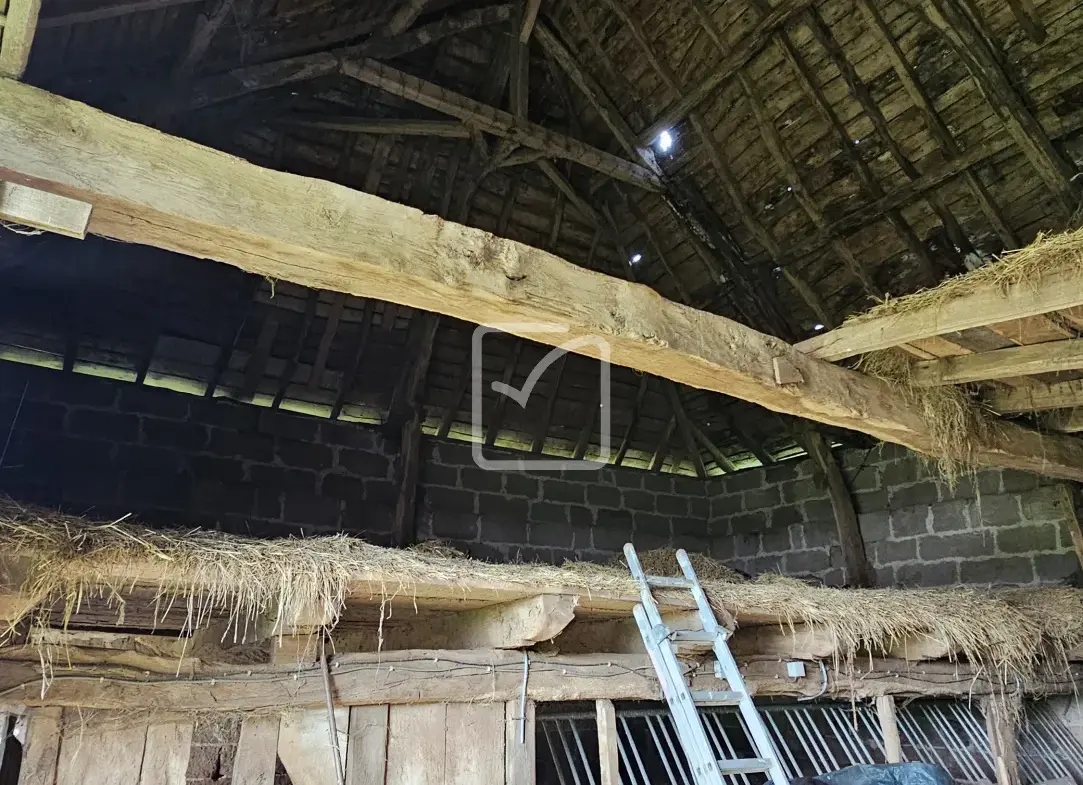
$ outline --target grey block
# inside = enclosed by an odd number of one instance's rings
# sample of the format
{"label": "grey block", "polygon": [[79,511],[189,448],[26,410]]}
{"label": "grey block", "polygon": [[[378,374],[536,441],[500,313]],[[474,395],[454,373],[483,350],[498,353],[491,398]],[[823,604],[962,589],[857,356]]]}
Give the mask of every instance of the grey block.
{"label": "grey block", "polygon": [[1027,553],[1037,551],[1055,551],[1059,544],[1058,529],[1056,523],[1045,523],[1043,524],[1027,524],[1015,527],[1001,528],[996,530],[996,543],[1000,552],[1007,553]]}
{"label": "grey block", "polygon": [[898,510],[891,512],[891,531],[894,538],[898,539],[929,533],[930,527],[931,507],[923,506]]}
{"label": "grey block", "polygon": [[930,535],[919,538],[919,557],[925,561],[935,561],[952,558],[971,558],[983,556],[992,556],[995,552],[995,543],[993,533],[989,531],[970,531],[961,533],[941,535]]}
{"label": "grey block", "polygon": [[971,584],[1020,585],[1031,585],[1035,578],[1034,564],[1030,558],[1022,557],[999,557],[987,559],[962,561],[960,565],[960,579],[962,583]]}
{"label": "grey block", "polygon": [[928,587],[953,585],[958,582],[957,564],[953,561],[948,561],[932,564],[915,563],[895,565],[895,583],[901,587],[916,586]]}
{"label": "grey block", "polygon": [[893,563],[910,561],[917,558],[917,546],[918,538],[912,538],[898,541],[885,541],[877,543],[873,549],[875,564],[879,566]]}

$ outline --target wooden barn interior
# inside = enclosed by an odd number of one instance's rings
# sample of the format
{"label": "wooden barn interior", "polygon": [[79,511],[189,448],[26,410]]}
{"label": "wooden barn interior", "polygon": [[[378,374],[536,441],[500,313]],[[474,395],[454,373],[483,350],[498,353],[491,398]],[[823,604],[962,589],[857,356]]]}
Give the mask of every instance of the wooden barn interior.
{"label": "wooden barn interior", "polygon": [[774,785],[867,764],[932,763],[961,783],[1083,785],[1083,498],[1083,3],[1069,0],[227,0],[0,0],[0,785]]}

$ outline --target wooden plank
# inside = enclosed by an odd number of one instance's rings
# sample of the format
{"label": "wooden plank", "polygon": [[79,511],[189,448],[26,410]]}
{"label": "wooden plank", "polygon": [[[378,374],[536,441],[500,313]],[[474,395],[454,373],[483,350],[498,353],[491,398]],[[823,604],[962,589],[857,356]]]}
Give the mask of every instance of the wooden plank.
{"label": "wooden plank", "polygon": [[517,117],[371,59],[345,61],[340,68],[343,74],[429,108],[449,115],[491,134],[543,152],[553,157],[569,160],[613,177],[650,190],[662,190],[658,177],[644,167]]}
{"label": "wooden plank", "polygon": [[389,707],[385,704],[371,706],[354,706],[349,709],[349,737],[346,756],[346,785],[385,785],[387,762],[387,744]]}
{"label": "wooden plank", "polygon": [[[329,721],[326,709],[294,710],[282,715],[277,744],[277,755],[290,778],[292,785],[329,785],[338,782],[338,772],[333,748],[331,744]],[[343,766],[348,755],[349,727],[350,714],[348,708],[336,708],[334,712],[340,753]]]}
{"label": "wooden plank", "polygon": [[882,735],[886,762],[892,764],[902,762],[901,744],[896,715],[895,699],[891,696],[878,696],[875,702]]}
{"label": "wooden plank", "polygon": [[982,705],[985,712],[990,751],[994,764],[998,785],[1021,785],[1017,747],[1019,719],[1022,713],[1019,696],[1012,694],[998,696],[994,695],[985,698]]}
{"label": "wooden plank", "polygon": [[957,384],[1063,371],[1083,369],[1083,338],[1012,347],[987,352],[916,362],[913,367],[912,380],[920,386],[938,386]]}
{"label": "wooden plank", "polygon": [[505,702],[484,703],[451,703],[446,706],[446,725],[444,775],[443,785],[477,785],[481,783],[502,783],[505,779]]}
{"label": "wooden plank", "polygon": [[139,776],[138,785],[185,785],[194,728],[193,721],[179,721],[177,722],[152,722],[148,727],[141,771]]}
{"label": "wooden plank", "polygon": [[19,775],[18,785],[55,785],[57,777],[57,768],[61,736],[62,709],[58,707],[42,707],[30,712]]}
{"label": "wooden plank", "polygon": [[1039,280],[1004,286],[996,282],[976,286],[969,292],[925,308],[849,322],[835,329],[796,344],[795,348],[813,357],[834,361],[949,333],[982,327],[990,323],[1005,322],[1083,305],[1083,284],[1076,270],[1063,269],[1046,271]]}
{"label": "wooden plank", "polygon": [[527,700],[524,708],[518,699],[505,702],[505,785],[536,785],[536,703],[531,700]]}
{"label": "wooden plank", "polygon": [[242,723],[239,740],[233,763],[232,785],[272,785],[276,766],[280,721],[279,714],[268,716],[248,716]]}
{"label": "wooden plank", "polygon": [[334,295],[331,306],[318,347],[317,353],[311,369],[307,386],[308,390],[313,391],[320,388],[326,366],[345,306],[348,297],[340,292]]}
{"label": "wooden plank", "polygon": [[519,42],[524,45],[528,43],[535,27],[538,14],[541,4],[541,0],[525,0],[525,9],[522,15],[518,37]]}
{"label": "wooden plank", "polygon": [[0,75],[16,79],[21,78],[26,70],[34,37],[38,24],[41,0],[8,0],[6,13],[0,35]]}
{"label": "wooden plank", "polygon": [[604,699],[596,701],[596,707],[600,769],[600,785],[621,785],[619,770],[619,750],[615,709],[612,701]]}
{"label": "wooden plank", "polygon": [[986,399],[986,403],[994,410],[1003,414],[1033,411],[1044,411],[1083,406],[1083,380],[1072,380],[1058,383],[1036,385],[1011,389],[995,389]]}
{"label": "wooden plank", "polygon": [[13,183],[3,182],[0,186],[0,218],[35,228],[53,232],[78,239],[84,239],[93,206],[88,203]]}
{"label": "wooden plank", "polygon": [[[199,678],[177,680],[175,659],[172,672],[147,676],[142,669],[82,665],[58,669],[47,696],[42,699],[40,662],[1,659],[0,691],[7,699],[31,708],[45,705],[117,710],[160,710],[163,705],[177,712],[256,711],[271,706],[283,709],[325,706],[324,684],[320,668],[314,664],[203,667]],[[332,659],[337,704],[350,706],[451,701],[514,701],[520,699],[524,664],[523,652],[474,650],[454,651],[422,651],[340,655]],[[661,690],[647,654],[588,654],[547,656],[529,653],[528,699],[537,701],[610,700],[662,700]],[[1003,691],[996,677],[963,663],[927,662],[917,670],[903,660],[877,659],[849,671],[827,668],[833,697],[862,698],[885,694],[965,697]],[[791,682],[778,656],[741,658],[746,683],[753,696],[807,697],[823,694],[819,673]],[[1083,667],[1074,666],[1070,675],[1053,681],[1027,680],[1019,686],[1029,694],[1071,694],[1083,677]],[[712,671],[704,669],[692,681],[705,687],[717,683]],[[269,748],[272,754],[277,747],[277,715]],[[111,681],[103,683],[102,674],[108,673]]]}
{"label": "wooden plank", "polygon": [[1073,407],[1075,408],[1061,410],[1052,412],[1044,418],[1044,426],[1050,430],[1068,433],[1074,433],[1083,432],[1083,407]]}
{"label": "wooden plank", "polygon": [[[576,267],[549,254],[333,184],[268,170],[125,121],[10,80],[0,84],[0,137],[12,141],[0,147],[0,177],[94,203],[91,232],[231,263],[259,274],[371,297],[489,324],[553,322],[569,325],[572,334],[606,336],[613,362],[757,403],[769,409],[859,431],[921,451],[931,449],[932,442],[923,413],[882,382],[810,358],[769,337],[727,319],[665,301],[654,291]],[[974,446],[978,462],[1028,470],[1083,480],[1083,446],[1069,437],[1042,436],[1004,422]],[[782,357],[799,371],[804,383],[779,387],[774,380],[773,360]],[[1050,271],[1037,285],[1012,290],[1019,299],[1065,279]],[[1082,304],[1055,290],[1042,309]],[[961,297],[939,309],[955,315],[964,299],[984,318],[990,312]],[[598,353],[592,342],[579,348],[584,354]],[[303,209],[298,209],[296,193],[306,193]],[[239,186],[248,198],[236,200]],[[565,336],[546,336],[555,344]]]}
{"label": "wooden plank", "polygon": [[129,785],[139,781],[149,723],[132,720],[120,713],[95,716],[91,719],[84,719],[74,712],[67,717],[63,731],[57,768],[56,785]]}
{"label": "wooden plank", "polygon": [[389,708],[386,785],[445,785],[447,714],[448,704],[430,704],[394,705]]}
{"label": "wooden plank", "polygon": [[160,10],[180,5],[184,5],[200,2],[200,0],[137,0],[133,2],[111,4],[95,9],[39,18],[38,29],[53,29],[72,25],[83,24],[144,12]]}
{"label": "wooden plank", "polygon": [[394,120],[375,118],[355,118],[347,116],[318,116],[296,115],[286,118],[283,123],[294,126],[376,135],[401,135],[467,139],[471,137],[471,130],[460,121],[420,120]]}

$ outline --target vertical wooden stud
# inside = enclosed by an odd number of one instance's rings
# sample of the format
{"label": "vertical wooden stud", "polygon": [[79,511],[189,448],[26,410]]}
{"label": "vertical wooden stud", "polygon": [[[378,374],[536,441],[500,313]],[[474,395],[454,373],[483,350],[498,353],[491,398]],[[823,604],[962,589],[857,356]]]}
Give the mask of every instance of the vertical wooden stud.
{"label": "vertical wooden stud", "polygon": [[233,765],[232,785],[272,785],[276,768],[280,721],[280,716],[250,716],[243,721]]}
{"label": "vertical wooden stud", "polygon": [[902,762],[901,743],[896,714],[896,706],[893,696],[877,696],[876,701],[876,707],[882,733],[886,762],[890,764]]}
{"label": "vertical wooden stud", "polygon": [[603,699],[596,702],[597,723],[600,766],[600,785],[620,785],[618,742],[615,709],[612,700]]}
{"label": "vertical wooden stud", "polygon": [[536,778],[535,713],[535,701],[526,701],[525,714],[519,700],[506,702],[505,715],[505,785],[535,785]]}
{"label": "vertical wooden stud", "polygon": [[385,705],[351,707],[349,717],[349,736],[346,755],[346,785],[384,785],[387,767],[388,735],[388,721],[389,707]]}
{"label": "vertical wooden stud", "polygon": [[194,722],[161,722],[150,724],[147,730],[142,766],[139,778],[138,785],[185,785],[194,729]]}
{"label": "vertical wooden stud", "polygon": [[18,785],[52,785],[56,780],[56,775],[60,743],[62,711],[59,707],[48,707],[34,710],[30,714]]}

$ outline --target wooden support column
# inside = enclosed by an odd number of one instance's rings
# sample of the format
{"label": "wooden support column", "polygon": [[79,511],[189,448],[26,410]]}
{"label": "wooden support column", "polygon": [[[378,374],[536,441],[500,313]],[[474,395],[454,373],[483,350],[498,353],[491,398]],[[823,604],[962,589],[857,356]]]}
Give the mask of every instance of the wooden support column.
{"label": "wooden support column", "polygon": [[22,77],[28,64],[32,44],[38,23],[41,0],[0,0],[0,14],[3,18],[3,23],[0,27],[0,76],[18,79]]}
{"label": "wooden support column", "polygon": [[877,697],[875,702],[882,735],[886,762],[892,764],[902,762],[901,743],[897,721],[895,700],[893,696],[886,695]]}
{"label": "wooden support column", "polygon": [[524,707],[519,700],[505,702],[505,785],[536,785],[536,706],[534,700],[527,700]]}
{"label": "wooden support column", "polygon": [[281,718],[278,714],[264,716],[249,716],[242,723],[238,744],[233,763],[232,781],[233,785],[266,785],[273,782],[276,766]]}
{"label": "wooden support column", "polygon": [[1038,174],[1057,198],[1059,206],[1066,217],[1072,215],[1079,205],[1080,187],[1072,180],[1077,170],[1053,146],[1044,129],[1029,110],[1004,71],[982,32],[955,0],[923,0],[923,7],[928,19],[951,43],[994,110],[1005,123],[1009,131]]}
{"label": "wooden support column", "polygon": [[1022,712],[1021,697],[1017,694],[996,694],[986,697],[983,701],[991,755],[993,759],[997,781],[997,785],[1020,785],[1021,781],[1017,754],[1017,744],[1019,719]]}
{"label": "wooden support column", "polygon": [[826,481],[835,517],[839,541],[845,562],[847,583],[855,587],[865,587],[873,585],[857,516],[850,493],[840,469],[823,436],[816,430],[804,423],[797,423],[797,434],[817,470]]}
{"label": "wooden support column", "polygon": [[19,785],[55,785],[61,733],[62,709],[58,707],[45,707],[34,710],[30,713],[24,745],[19,781]]}
{"label": "wooden support column", "polygon": [[596,701],[596,705],[600,770],[600,785],[621,785],[621,780],[619,774],[619,753],[617,725],[613,701],[604,699]]}
{"label": "wooden support column", "polygon": [[402,390],[401,401],[393,402],[389,422],[392,427],[399,422],[400,434],[400,453],[397,465],[399,489],[392,529],[392,542],[400,548],[416,542],[416,521],[415,517],[418,479],[421,459],[421,427],[424,413],[421,401],[437,328],[441,319],[433,313],[415,315],[416,332],[411,343],[415,359],[412,372],[407,378]]}

